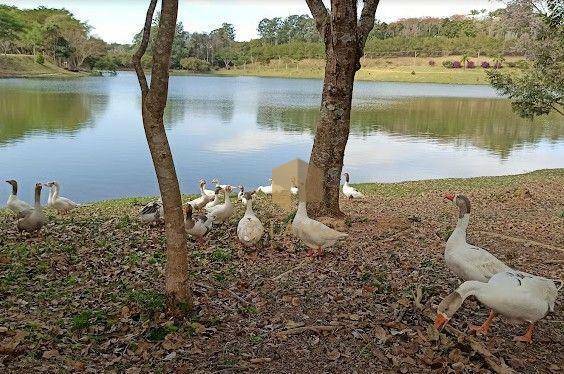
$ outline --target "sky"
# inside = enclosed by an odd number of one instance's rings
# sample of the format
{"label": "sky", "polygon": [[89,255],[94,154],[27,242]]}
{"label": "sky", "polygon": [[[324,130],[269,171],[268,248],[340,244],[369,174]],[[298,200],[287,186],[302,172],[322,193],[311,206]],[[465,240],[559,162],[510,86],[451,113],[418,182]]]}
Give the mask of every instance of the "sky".
{"label": "sky", "polygon": [[[259,21],[264,18],[283,17],[294,14],[310,14],[305,0],[179,0],[179,11],[178,20],[183,22],[185,30],[192,32],[211,31],[225,22],[233,24],[237,31],[236,40],[243,41],[258,37],[256,30]],[[68,9],[79,19],[93,26],[93,33],[107,42],[130,43],[134,35],[142,28],[148,0],[0,0],[0,4],[12,5],[22,8],[31,8],[42,6]],[[431,16],[440,17],[458,14],[467,14],[473,9],[482,9],[493,10],[504,5],[498,0],[381,0],[376,15],[378,20],[389,22],[402,18]]]}

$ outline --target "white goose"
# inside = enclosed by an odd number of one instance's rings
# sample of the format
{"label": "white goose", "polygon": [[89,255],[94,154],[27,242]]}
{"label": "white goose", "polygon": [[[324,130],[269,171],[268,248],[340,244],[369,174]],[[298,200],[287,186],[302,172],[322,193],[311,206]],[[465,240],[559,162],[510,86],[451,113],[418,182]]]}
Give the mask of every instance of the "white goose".
{"label": "white goose", "polygon": [[214,197],[214,199],[206,204],[204,208],[208,212],[216,206],[220,205],[221,203],[220,197],[221,187],[219,187],[219,186],[215,188]]}
{"label": "white goose", "polygon": [[231,186],[227,185],[224,191],[224,203],[206,209],[209,213],[210,216],[213,216],[213,223],[223,223],[227,221],[232,214],[234,209],[230,199]]}
{"label": "white goose", "polygon": [[211,181],[214,185],[216,187],[220,187],[222,189],[226,189],[224,188],[228,186],[225,184],[220,184],[218,179],[216,178]]}
{"label": "white goose", "polygon": [[9,196],[7,202],[7,208],[11,210],[14,213],[20,218],[24,217],[34,209],[30,204],[19,199],[17,195],[18,191],[18,186],[17,181],[13,180],[7,180],[6,182],[12,186],[12,192]]}
{"label": "white goose", "polygon": [[212,229],[213,216],[210,215],[206,216],[203,215],[193,216],[193,208],[190,204],[186,206],[185,223],[185,229],[187,234],[196,238],[197,241],[201,243],[204,236]]}
{"label": "white goose", "polygon": [[272,180],[273,179],[269,178],[270,185],[264,186],[260,186],[255,190],[262,192],[267,195],[272,195]]}
{"label": "white goose", "polygon": [[324,249],[332,246],[339,240],[347,237],[348,234],[339,232],[334,230],[320,222],[308,217],[307,213],[306,202],[304,201],[299,201],[298,209],[292,223],[292,230],[293,234],[302,240],[310,250],[309,255],[313,255],[313,250],[317,249],[318,255],[322,255]]}
{"label": "white goose", "polygon": [[466,298],[473,295],[481,302],[497,312],[514,320],[525,321],[529,323],[529,327],[524,335],[515,337],[514,340],[531,343],[534,323],[543,318],[549,311],[553,311],[555,302],[559,288],[557,288],[552,280],[513,270],[508,270],[493,275],[488,282],[472,281],[467,281],[461,284],[454,292],[449,295],[439,304],[435,323],[435,327],[439,329],[448,322],[462,305]]}
{"label": "white goose", "polygon": [[212,190],[206,189],[206,184],[207,182],[203,179],[199,180],[204,182],[202,187],[201,188],[201,192],[202,192],[207,195],[211,197],[212,198],[214,198],[215,194],[215,190]]}
{"label": "white goose", "polygon": [[[460,210],[456,227],[447,241],[444,256],[445,261],[450,270],[465,281],[473,281],[486,282],[494,275],[501,272],[510,270],[512,269],[485,249],[466,243],[466,231],[469,223],[471,207],[470,201],[466,196],[462,195],[455,196],[451,194],[446,194],[445,198],[454,202]],[[489,326],[495,315],[491,309],[488,319],[480,326],[471,325],[469,329],[478,333],[487,334]]]}
{"label": "white goose", "polygon": [[46,222],[46,219],[43,213],[41,202],[41,196],[42,184],[38,182],[35,186],[35,202],[34,207],[31,211],[27,211],[27,212],[23,218],[18,219],[16,224],[17,228],[20,232],[25,231],[31,233],[37,232],[43,227]]}
{"label": "white goose", "polygon": [[342,191],[345,196],[350,199],[358,198],[362,198],[365,196],[355,188],[349,185],[349,180],[350,178],[348,173],[344,173],[345,178],[345,182],[342,188]]}
{"label": "white goose", "polygon": [[192,200],[185,204],[190,205],[195,210],[199,210],[203,208],[210,202],[214,199],[210,196],[205,193],[204,188],[205,182],[202,178],[202,180],[200,180],[200,191],[201,195],[199,197]]}
{"label": "white goose", "polygon": [[290,191],[292,195],[297,196],[299,192],[299,188],[296,185],[295,180],[293,177],[291,183]]}
{"label": "white goose", "polygon": [[60,190],[60,186],[58,182],[54,181],[44,185],[51,188],[50,199],[50,205],[48,202],[48,206],[53,208],[60,213],[66,213],[75,208],[79,207],[80,205],[67,198],[59,196]]}
{"label": "white goose", "polygon": [[242,185],[240,185],[237,187],[239,190],[237,197],[237,201],[239,201],[244,205],[248,204],[247,203],[247,200],[245,196],[244,186]]}
{"label": "white goose", "polygon": [[252,195],[256,192],[246,192],[244,197],[246,201],[246,211],[244,215],[239,222],[237,228],[237,234],[239,239],[243,245],[248,246],[252,246],[256,244],[262,237],[264,232],[264,228],[261,222],[257,217],[254,212],[252,206]]}

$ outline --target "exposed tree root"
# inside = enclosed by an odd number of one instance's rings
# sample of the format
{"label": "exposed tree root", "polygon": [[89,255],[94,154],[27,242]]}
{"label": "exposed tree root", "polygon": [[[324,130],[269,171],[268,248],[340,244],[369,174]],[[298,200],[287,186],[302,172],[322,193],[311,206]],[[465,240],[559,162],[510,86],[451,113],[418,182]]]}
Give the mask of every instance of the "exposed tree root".
{"label": "exposed tree root", "polygon": [[535,246],[551,250],[559,251],[560,252],[564,252],[564,249],[558,247],[532,240],[515,237],[488,231],[477,231],[478,233],[499,238],[509,240],[517,243],[534,245]]}

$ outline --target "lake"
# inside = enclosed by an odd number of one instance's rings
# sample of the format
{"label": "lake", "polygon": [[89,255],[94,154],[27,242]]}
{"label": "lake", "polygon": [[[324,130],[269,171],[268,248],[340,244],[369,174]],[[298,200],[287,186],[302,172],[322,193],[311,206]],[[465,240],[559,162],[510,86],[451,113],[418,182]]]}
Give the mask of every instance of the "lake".
{"label": "lake", "polygon": [[[545,117],[534,121],[522,119],[512,113],[510,103],[499,98],[489,86],[356,82],[354,104],[344,169],[350,173],[352,182],[386,182],[449,177],[464,177],[518,173],[544,168],[564,167],[564,125],[562,116]],[[82,202],[130,196],[157,195],[158,189],[141,122],[139,89],[135,74],[123,71],[114,77],[97,77],[65,80],[17,79],[0,80],[0,178],[20,181],[22,198],[32,200],[34,182],[56,180],[62,184],[62,195]],[[267,183],[272,168],[295,158],[309,159],[322,84],[321,80],[246,77],[174,76],[171,80],[165,121],[183,193],[196,193],[198,178],[210,180],[216,177],[223,183],[253,187]],[[8,195],[10,186],[5,183],[3,191]]]}

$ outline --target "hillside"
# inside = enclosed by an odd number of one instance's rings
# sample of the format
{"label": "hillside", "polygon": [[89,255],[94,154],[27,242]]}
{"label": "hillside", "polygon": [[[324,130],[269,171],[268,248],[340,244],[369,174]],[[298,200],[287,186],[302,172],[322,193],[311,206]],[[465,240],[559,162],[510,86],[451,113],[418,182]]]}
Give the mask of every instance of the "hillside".
{"label": "hillside", "polygon": [[32,77],[75,77],[84,75],[79,73],[74,73],[58,67],[48,62],[46,62],[42,65],[35,62],[34,56],[28,55],[4,55],[0,54],[0,78]]}

